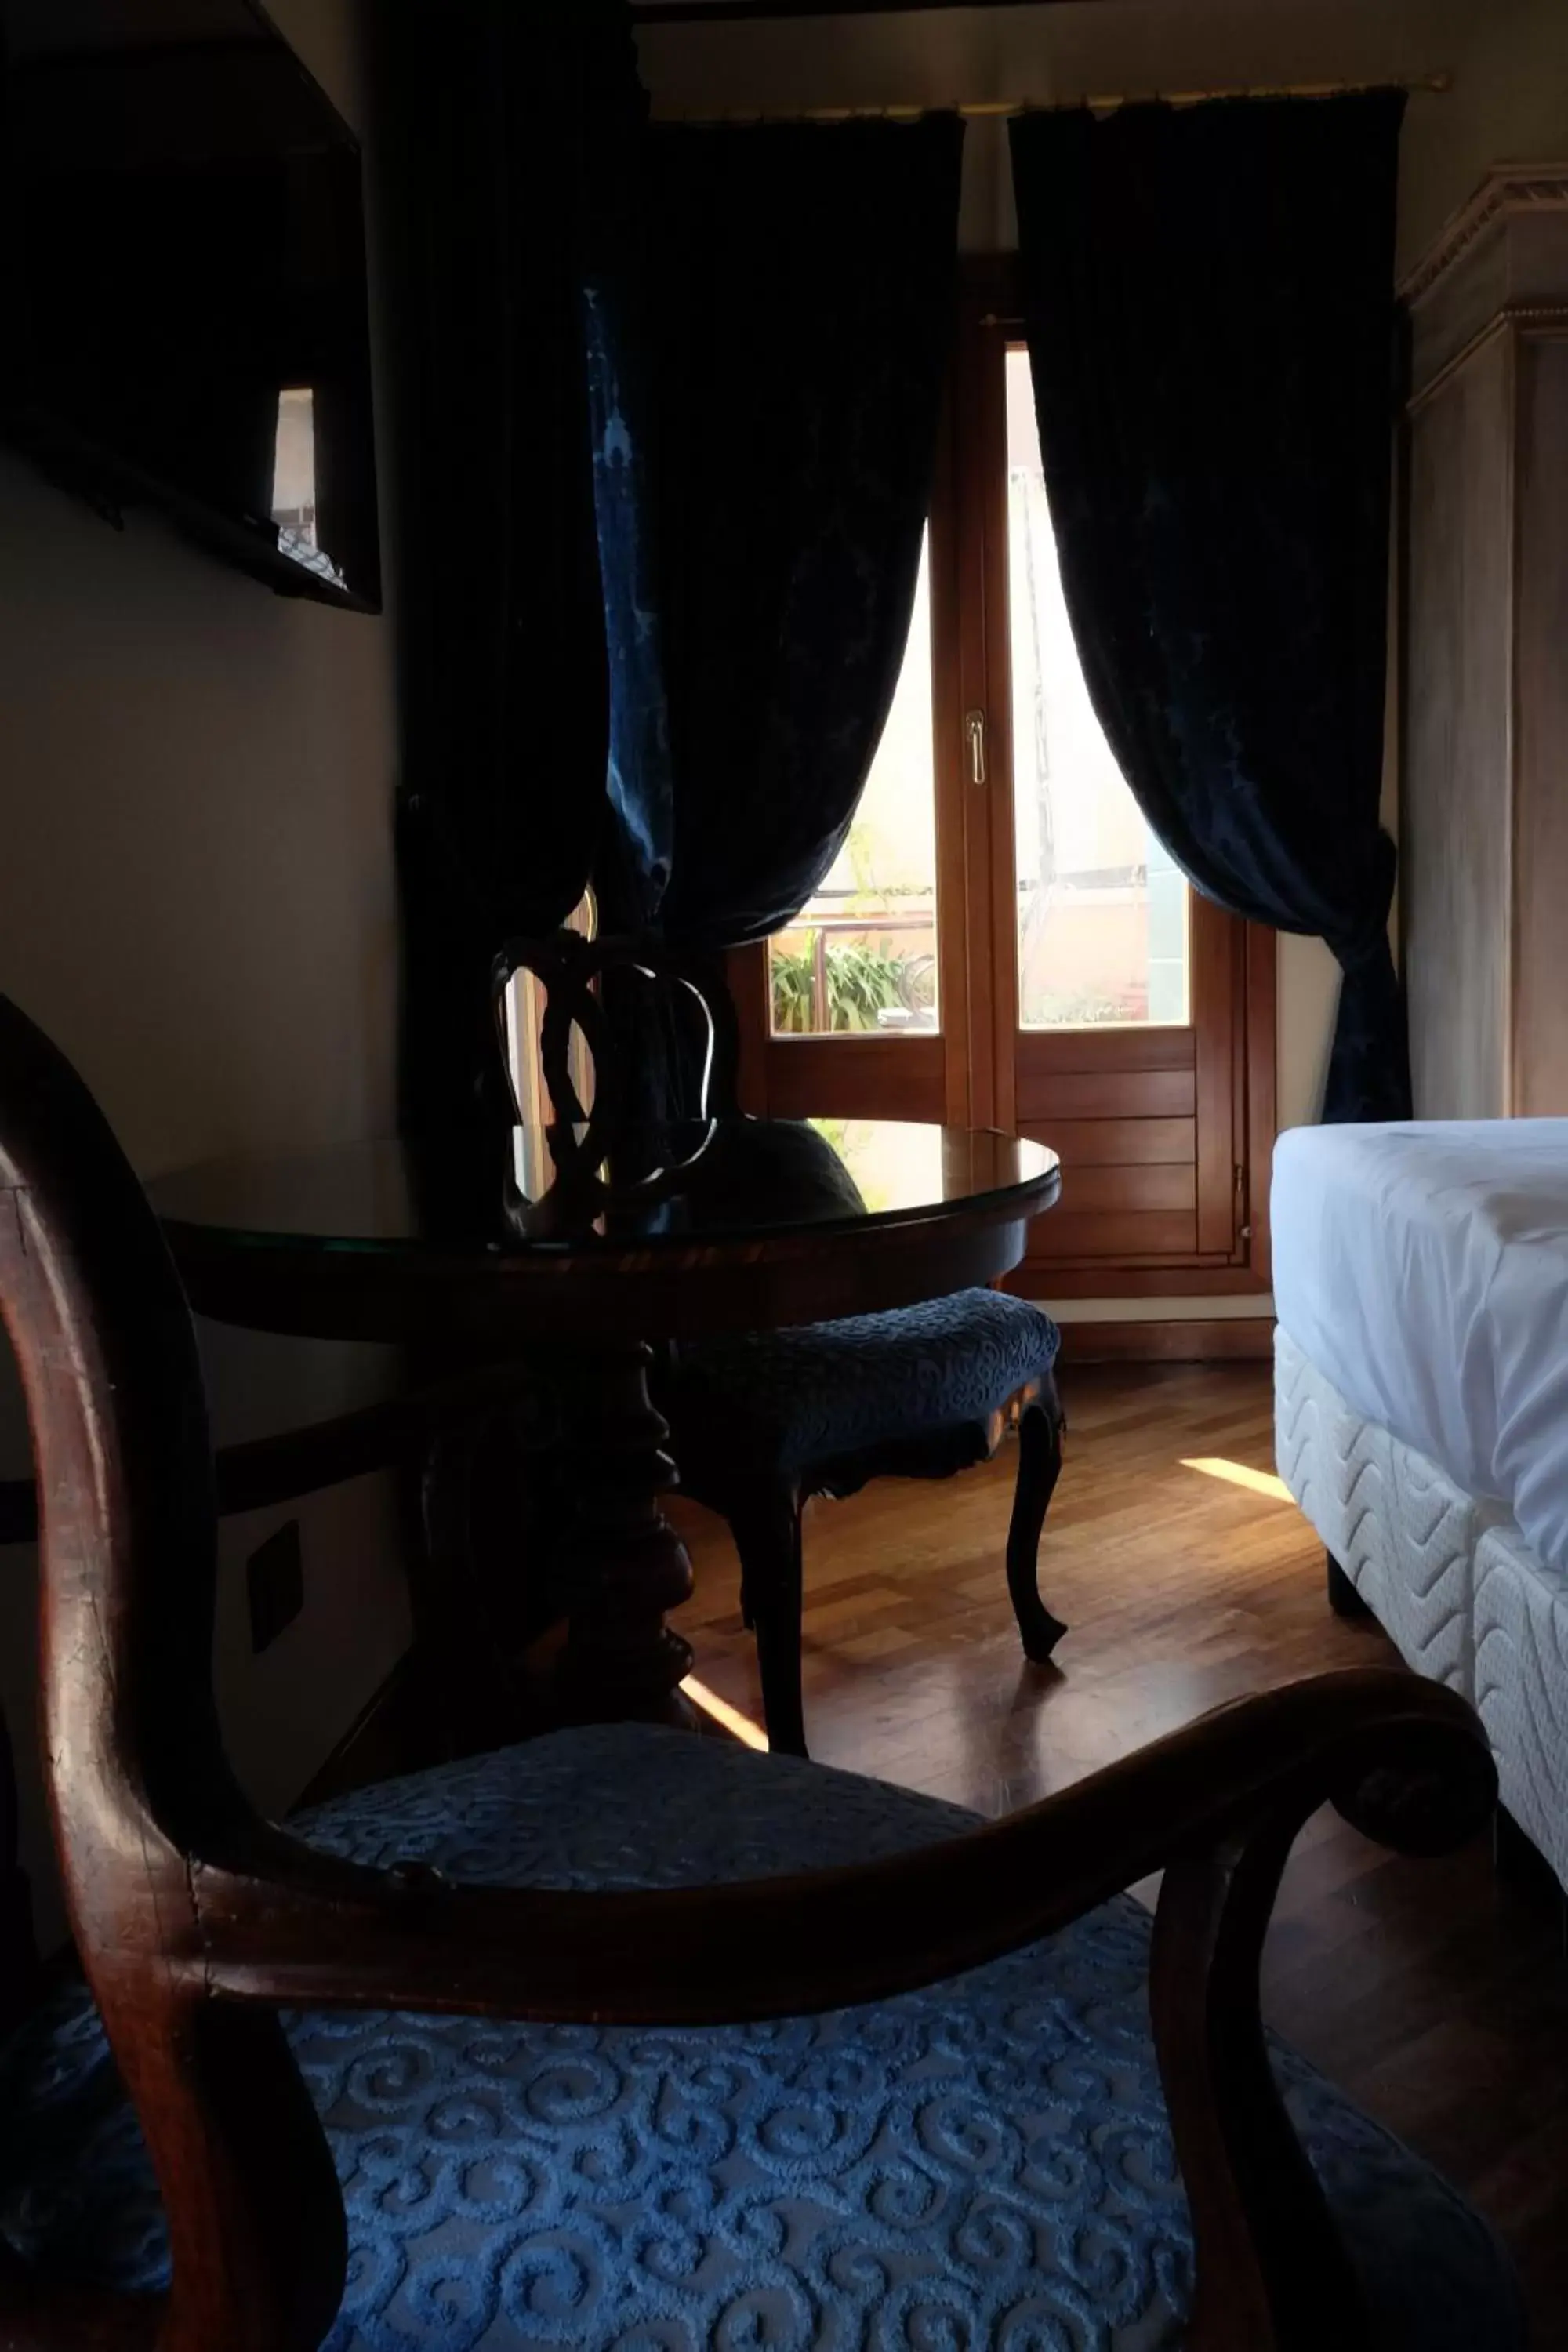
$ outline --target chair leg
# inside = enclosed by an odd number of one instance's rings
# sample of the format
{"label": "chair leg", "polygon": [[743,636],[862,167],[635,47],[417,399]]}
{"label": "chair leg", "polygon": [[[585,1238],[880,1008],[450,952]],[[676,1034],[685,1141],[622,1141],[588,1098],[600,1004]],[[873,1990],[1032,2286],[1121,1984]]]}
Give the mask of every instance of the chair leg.
{"label": "chair leg", "polygon": [[1026,1405],[1019,1421],[1017,1480],[1006,1551],[1007,1585],[1026,1655],[1035,1663],[1047,1664],[1068,1627],[1046,1608],[1037,1591],[1037,1559],[1039,1537],[1061,1467],[1063,1415],[1053,1381],[1047,1378],[1037,1399]]}
{"label": "chair leg", "polygon": [[1328,1598],[1331,1609],[1337,1616],[1349,1621],[1366,1620],[1373,1613],[1342,1567],[1331,1554],[1325,1553]]}
{"label": "chair leg", "polygon": [[755,1633],[766,1729],[773,1751],[806,1757],[802,1688],[801,1649],[803,1591],[802,1565],[802,1498],[797,1487],[761,1482],[754,1487],[733,1496],[727,1514],[741,1561],[745,1612]]}

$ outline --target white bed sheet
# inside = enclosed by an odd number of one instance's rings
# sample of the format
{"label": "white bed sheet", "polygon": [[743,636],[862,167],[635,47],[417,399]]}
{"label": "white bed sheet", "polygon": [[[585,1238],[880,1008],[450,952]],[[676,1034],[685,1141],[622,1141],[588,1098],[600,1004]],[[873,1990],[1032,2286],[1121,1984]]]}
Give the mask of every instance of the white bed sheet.
{"label": "white bed sheet", "polygon": [[1279,1325],[1351,1404],[1436,1464],[1469,1495],[1503,1504],[1540,1560],[1568,1571],[1568,1118],[1299,1129],[1281,1135],[1276,1147],[1272,1202],[1275,1297]]}

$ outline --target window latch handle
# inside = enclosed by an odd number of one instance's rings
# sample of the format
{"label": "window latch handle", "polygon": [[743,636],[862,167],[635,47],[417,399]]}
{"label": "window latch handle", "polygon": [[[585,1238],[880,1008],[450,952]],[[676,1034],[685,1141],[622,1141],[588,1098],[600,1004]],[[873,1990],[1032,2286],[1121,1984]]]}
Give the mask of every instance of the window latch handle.
{"label": "window latch handle", "polygon": [[984,787],[987,782],[986,717],[983,709],[973,709],[967,714],[964,721],[967,744],[970,781],[975,787]]}

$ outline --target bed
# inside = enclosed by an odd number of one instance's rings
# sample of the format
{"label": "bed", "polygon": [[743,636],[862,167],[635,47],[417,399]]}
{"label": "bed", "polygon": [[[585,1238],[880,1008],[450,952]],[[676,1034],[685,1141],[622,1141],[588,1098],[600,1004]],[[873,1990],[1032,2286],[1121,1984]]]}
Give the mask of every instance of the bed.
{"label": "bed", "polygon": [[1473,1699],[1494,1743],[1505,1806],[1568,1886],[1568,1119],[1346,1127],[1290,1130],[1277,1144],[1272,1200],[1276,1307],[1276,1432],[1279,1472],[1360,1600],[1372,1609],[1411,1666]]}

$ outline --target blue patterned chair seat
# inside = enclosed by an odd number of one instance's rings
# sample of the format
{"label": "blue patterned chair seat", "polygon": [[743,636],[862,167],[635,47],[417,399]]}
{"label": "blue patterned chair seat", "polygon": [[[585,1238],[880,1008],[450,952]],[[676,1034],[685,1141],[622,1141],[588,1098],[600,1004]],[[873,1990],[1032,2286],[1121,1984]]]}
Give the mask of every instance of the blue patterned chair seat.
{"label": "blue patterned chair seat", "polygon": [[[1146,2016],[1147,1915],[1122,1897],[1047,1941],[949,1983],[857,2011],[760,2026],[695,2031],[605,2030],[336,2013],[289,2017],[287,2031],[325,2122],[344,2191],[351,2241],[349,2284],[331,2352],[504,2352],[568,2345],[577,2352],[1150,2352],[1181,2343],[1190,2278],[1189,2219],[1173,2163]],[[691,1885],[862,1861],[955,1834],[971,1816],[866,1780],[651,1728],[576,1732],[371,1790],[300,1820],[312,1844],[366,1864],[418,1857],[468,1881],[583,1889]],[[128,2289],[155,2290],[167,2275],[163,2221],[135,2121],[121,2093],[89,1998],[65,1988],[0,2055],[0,2233],[50,2273]],[[1364,2275],[1388,2352],[1509,2352],[1525,2340],[1512,2276],[1488,2229],[1437,2177],[1283,2048],[1276,2059],[1289,2102]]]}
{"label": "blue patterned chair seat", "polygon": [[867,1448],[922,1437],[964,1423],[984,1424],[1025,1387],[1051,1371],[1061,1337],[1051,1318],[1027,1301],[978,1287],[902,1309],[706,1342],[681,1349],[672,1394],[681,1421],[711,1423],[750,1462],[785,1475]]}

